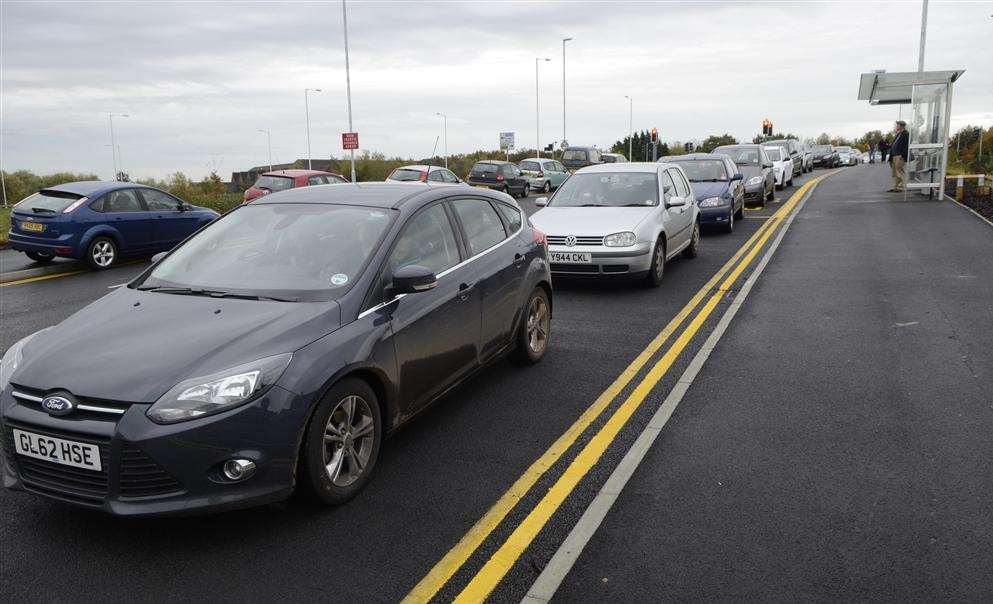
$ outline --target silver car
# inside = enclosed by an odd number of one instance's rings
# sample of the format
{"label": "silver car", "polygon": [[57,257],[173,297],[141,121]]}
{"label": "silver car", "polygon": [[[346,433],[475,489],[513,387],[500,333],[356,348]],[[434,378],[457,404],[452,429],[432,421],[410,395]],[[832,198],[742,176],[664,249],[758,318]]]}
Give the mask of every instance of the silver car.
{"label": "silver car", "polygon": [[698,254],[700,238],[700,212],[690,184],[682,168],[676,163],[637,163],[595,165],[580,169],[562,185],[551,198],[537,198],[536,205],[545,206],[531,217],[531,222],[547,235],[552,276],[609,277],[627,277],[642,278],[653,287],[662,284],[665,262],[681,254],[691,259]]}
{"label": "silver car", "polygon": [[527,178],[530,190],[546,193],[558,188],[570,175],[562,163],[556,160],[545,158],[529,158],[519,162],[518,166]]}

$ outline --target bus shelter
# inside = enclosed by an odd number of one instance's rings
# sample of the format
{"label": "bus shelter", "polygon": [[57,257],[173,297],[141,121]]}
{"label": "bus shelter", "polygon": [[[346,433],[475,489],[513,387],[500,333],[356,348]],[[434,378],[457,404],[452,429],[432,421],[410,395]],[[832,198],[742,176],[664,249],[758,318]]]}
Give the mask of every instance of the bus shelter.
{"label": "bus shelter", "polygon": [[948,70],[944,71],[898,72],[893,73],[881,72],[865,73],[861,75],[858,100],[866,100],[872,105],[910,105],[910,116],[906,119],[909,138],[909,156],[905,166],[908,192],[914,190],[933,196],[936,192],[940,200],[944,194],[953,85],[963,74],[965,70]]}

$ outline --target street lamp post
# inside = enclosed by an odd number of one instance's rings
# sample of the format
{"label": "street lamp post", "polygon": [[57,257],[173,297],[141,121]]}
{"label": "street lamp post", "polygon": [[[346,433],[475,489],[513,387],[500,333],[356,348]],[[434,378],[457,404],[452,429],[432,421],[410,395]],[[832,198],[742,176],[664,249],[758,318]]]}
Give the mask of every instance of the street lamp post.
{"label": "street lamp post", "polygon": [[259,132],[266,134],[267,138],[267,144],[269,167],[269,172],[273,171],[273,167],[271,149],[271,131],[264,129],[258,129]]}
{"label": "street lamp post", "polygon": [[927,22],[928,0],[923,0],[921,23],[918,67],[918,72],[922,73],[924,69],[925,46],[926,38]]}
{"label": "street lamp post", "polygon": [[[348,36],[346,0],[342,0],[345,57],[346,87],[349,132],[353,132],[352,108],[350,88],[350,74],[349,57]],[[351,177],[351,182],[355,183],[356,179],[354,149],[350,149]]]}
{"label": "street lamp post", "polygon": [[633,131],[633,99],[629,96],[625,94],[625,98],[629,100],[629,147],[628,160],[631,161],[632,159]]}
{"label": "street lamp post", "polygon": [[539,61],[551,62],[551,58],[535,58],[536,91],[536,145],[537,157],[541,158],[540,129],[540,104],[539,81]]}
{"label": "street lamp post", "polygon": [[444,129],[444,165],[447,170],[448,167],[448,158],[447,135],[447,115],[440,112],[436,112],[437,116],[443,117]]}
{"label": "street lamp post", "polygon": [[114,181],[118,180],[118,161],[113,124],[113,117],[123,117],[125,118],[130,117],[129,114],[123,114],[109,113],[109,118],[112,154],[114,174]]}
{"label": "street lamp post", "polygon": [[570,41],[574,38],[562,38],[562,53],[563,57],[562,62],[563,84],[563,101],[562,105],[563,109],[563,135],[562,139],[564,145],[567,140],[566,135],[566,60],[565,62],[566,54],[566,42]]}
{"label": "street lamp post", "polygon": [[311,88],[305,88],[304,92],[305,94],[305,108],[306,120],[307,142],[308,153],[307,154],[308,169],[312,169],[312,164],[311,141],[309,119],[309,111],[308,92],[321,92],[323,89]]}
{"label": "street lamp post", "polygon": [[105,144],[104,147],[113,147],[116,152],[118,171],[120,173],[126,173],[126,169],[124,165],[123,156],[120,145]]}

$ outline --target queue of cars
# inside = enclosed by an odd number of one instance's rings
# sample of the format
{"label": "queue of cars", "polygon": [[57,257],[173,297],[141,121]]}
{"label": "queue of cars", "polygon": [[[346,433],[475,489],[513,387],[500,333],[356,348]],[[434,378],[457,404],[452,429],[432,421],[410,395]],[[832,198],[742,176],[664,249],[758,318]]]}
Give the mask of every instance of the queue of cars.
{"label": "queue of cars", "polygon": [[[663,284],[667,262],[699,255],[703,226],[714,225],[731,232],[747,201],[763,202],[792,181],[803,150],[780,145],[741,144],[649,162],[599,161],[570,173],[562,161],[535,157],[517,164],[495,160],[476,162],[465,183],[444,167],[417,165],[396,168],[385,183],[312,183],[313,174],[265,174],[255,188],[269,190],[221,216],[150,187],[128,183],[75,183],[47,189],[22,201],[14,209],[11,246],[34,254],[84,250],[96,267],[105,269],[103,242],[112,243],[112,259],[129,250],[128,223],[152,219],[153,263],[135,279],[61,322],[19,340],[0,358],[0,475],[6,487],[118,515],[162,515],[224,510],[278,501],[304,489],[329,506],[354,497],[371,479],[385,437],[470,376],[506,354],[522,365],[540,362],[550,347],[554,278],[634,279],[654,288]],[[529,218],[512,198],[533,188],[552,195],[535,199],[539,210]]]}

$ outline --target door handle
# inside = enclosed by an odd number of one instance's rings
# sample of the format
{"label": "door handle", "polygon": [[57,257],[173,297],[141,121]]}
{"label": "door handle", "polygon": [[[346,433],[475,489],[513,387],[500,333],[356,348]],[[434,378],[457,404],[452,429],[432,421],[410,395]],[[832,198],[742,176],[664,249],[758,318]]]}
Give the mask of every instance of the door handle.
{"label": "door handle", "polygon": [[469,296],[471,291],[475,284],[473,283],[464,283],[464,282],[459,285],[459,290],[458,299],[461,301],[465,301]]}
{"label": "door handle", "polygon": [[514,266],[519,268],[523,263],[525,258],[522,254],[518,253],[516,253],[514,257]]}

